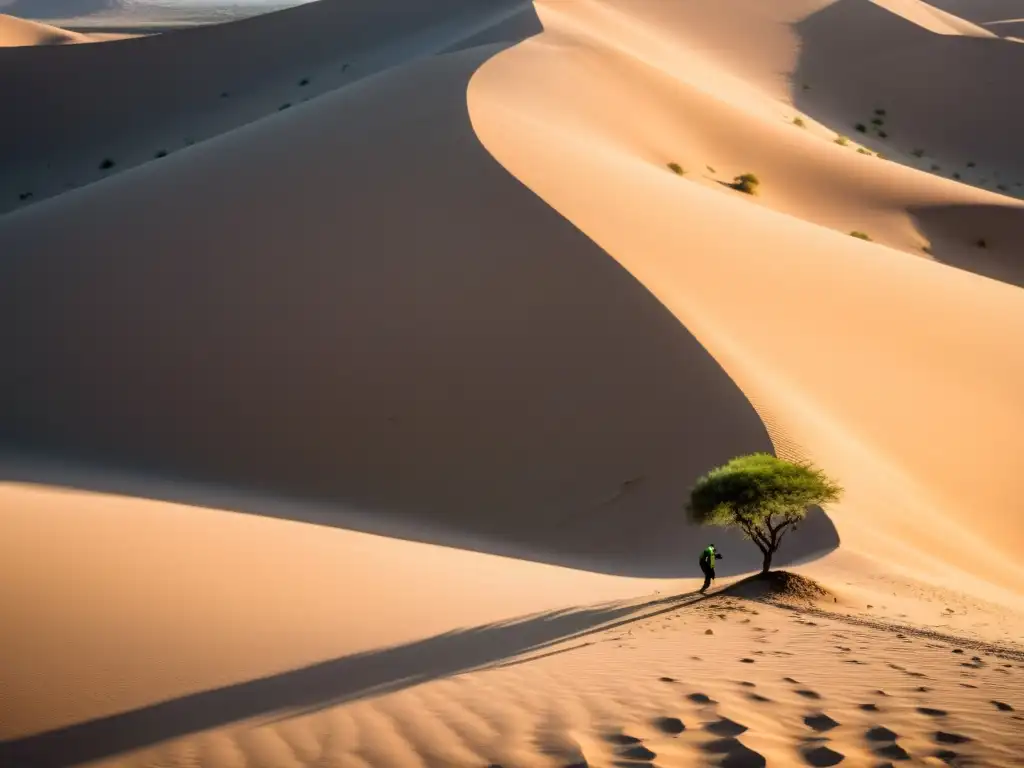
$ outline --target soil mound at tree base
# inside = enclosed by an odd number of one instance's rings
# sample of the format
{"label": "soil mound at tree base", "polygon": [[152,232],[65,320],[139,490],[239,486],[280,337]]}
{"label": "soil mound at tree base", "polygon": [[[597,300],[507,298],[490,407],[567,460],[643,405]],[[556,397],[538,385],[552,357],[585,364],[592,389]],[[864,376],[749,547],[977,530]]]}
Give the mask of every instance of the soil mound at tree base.
{"label": "soil mound at tree base", "polygon": [[744,580],[728,588],[726,592],[731,595],[753,600],[791,604],[834,603],[837,599],[834,594],[813,580],[806,577],[785,571],[771,571],[765,574],[759,574]]}

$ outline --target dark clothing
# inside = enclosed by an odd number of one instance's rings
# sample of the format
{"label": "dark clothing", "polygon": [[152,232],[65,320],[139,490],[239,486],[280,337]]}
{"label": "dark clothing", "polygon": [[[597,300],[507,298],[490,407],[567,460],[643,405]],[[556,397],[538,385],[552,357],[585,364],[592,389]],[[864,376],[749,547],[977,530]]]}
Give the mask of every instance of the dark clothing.
{"label": "dark clothing", "polygon": [[715,578],[715,573],[714,568],[702,563],[701,567],[704,574],[704,583],[700,590],[701,593],[705,592],[709,587]]}
{"label": "dark clothing", "polygon": [[716,578],[715,573],[715,559],[723,556],[712,546],[708,546],[702,553],[699,562],[700,567],[704,575],[705,580],[700,592],[703,593],[710,587],[712,581]]}

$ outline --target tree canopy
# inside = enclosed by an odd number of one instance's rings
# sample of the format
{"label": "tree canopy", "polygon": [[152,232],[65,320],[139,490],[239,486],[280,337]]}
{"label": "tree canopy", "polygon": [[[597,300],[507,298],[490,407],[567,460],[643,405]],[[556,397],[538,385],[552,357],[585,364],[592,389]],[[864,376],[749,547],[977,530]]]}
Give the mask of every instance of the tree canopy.
{"label": "tree canopy", "polygon": [[763,452],[734,458],[699,478],[692,490],[688,509],[691,519],[700,524],[739,528],[763,553],[763,572],[770,569],[772,556],[778,548],[785,534],[805,517],[808,507],[837,501],[844,490],[821,470],[807,463],[794,463]]}

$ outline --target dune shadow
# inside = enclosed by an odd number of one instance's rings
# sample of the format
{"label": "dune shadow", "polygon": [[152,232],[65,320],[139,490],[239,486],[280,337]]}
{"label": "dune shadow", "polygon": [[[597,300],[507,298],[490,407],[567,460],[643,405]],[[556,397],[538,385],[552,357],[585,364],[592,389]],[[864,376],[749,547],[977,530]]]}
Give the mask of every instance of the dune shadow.
{"label": "dune shadow", "polygon": [[574,611],[558,611],[451,632],[396,647],[355,654],[256,679],[190,694],[128,711],[0,743],[0,765],[39,768],[62,768],[108,758],[169,740],[255,718],[276,719],[296,717],[369,696],[379,696],[433,680],[496,665],[507,658],[538,651],[563,641],[602,631],[704,599],[694,594],[656,600],[641,606],[612,604]]}
{"label": "dune shadow", "polygon": [[[796,108],[840,133],[851,136],[896,162],[919,147],[927,157],[940,159],[943,164],[972,157],[978,167],[1002,172],[1011,183],[1024,173],[1012,126],[1019,123],[1022,115],[1020,101],[1007,95],[1016,92],[1015,75],[1024,63],[1024,46],[1001,39],[935,33],[877,4],[840,0],[826,5],[791,26],[801,48],[791,76],[792,101]],[[857,123],[868,126],[864,133],[854,133]],[[871,122],[881,113],[881,126]]]}
{"label": "dune shadow", "polygon": [[910,213],[918,228],[929,239],[931,256],[939,262],[1019,287],[1024,287],[1024,253],[1019,245],[1024,241],[1024,208],[1015,206],[985,205],[944,205],[911,208]]}
{"label": "dune shadow", "polygon": [[[465,96],[470,76],[507,42],[438,57],[377,76],[372,86],[337,92],[309,104],[287,121],[264,121],[146,174],[125,173],[87,195],[65,196],[28,215],[0,222],[0,351],[13,375],[0,382],[0,439],[13,459],[3,466],[3,480],[55,484],[276,516],[623,575],[672,577],[697,574],[695,548],[707,535],[688,526],[681,508],[694,477],[735,455],[772,448],[765,429],[749,402],[703,347],[648,291],[594,243],[498,165],[479,143],[470,124]],[[823,514],[786,544],[787,559],[832,548],[839,539]],[[722,576],[758,567],[757,548],[721,530],[714,537],[729,553]],[[85,472],[32,461],[33,456],[62,459]]]}

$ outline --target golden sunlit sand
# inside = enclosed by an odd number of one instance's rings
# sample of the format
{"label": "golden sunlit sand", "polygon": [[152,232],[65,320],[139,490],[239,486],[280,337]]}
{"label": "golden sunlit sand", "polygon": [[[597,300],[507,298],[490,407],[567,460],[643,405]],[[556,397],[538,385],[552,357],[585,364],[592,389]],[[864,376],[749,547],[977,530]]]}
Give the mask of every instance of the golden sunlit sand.
{"label": "golden sunlit sand", "polygon": [[[0,16],[0,97],[17,108],[0,128],[0,620],[0,765],[241,768],[499,766],[1019,765],[1024,749],[1024,525],[1018,480],[1024,416],[1024,168],[1017,135],[1024,47],[1001,26],[1012,14],[905,0],[694,0],[326,0],[242,21],[82,46],[74,33]],[[777,554],[775,581],[744,580],[762,564],[758,549],[733,531],[696,528],[682,510],[696,477],[734,456],[761,451],[816,463],[846,488],[841,502],[813,512]],[[698,554],[712,540],[724,554],[713,593],[701,597]]]}

